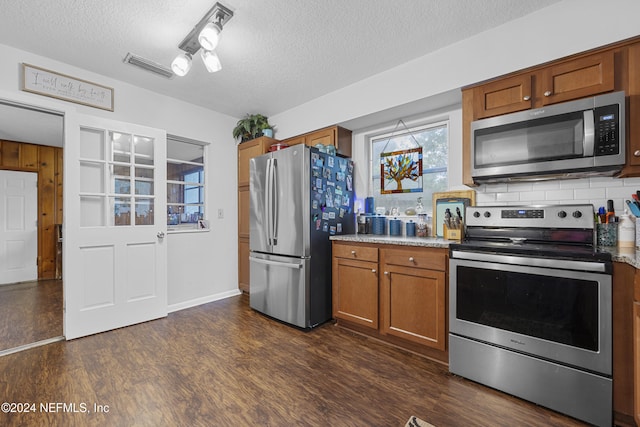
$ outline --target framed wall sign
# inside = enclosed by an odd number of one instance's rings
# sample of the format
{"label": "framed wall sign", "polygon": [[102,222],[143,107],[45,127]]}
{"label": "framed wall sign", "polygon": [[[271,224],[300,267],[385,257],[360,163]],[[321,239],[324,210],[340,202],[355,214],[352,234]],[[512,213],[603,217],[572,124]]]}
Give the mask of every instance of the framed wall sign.
{"label": "framed wall sign", "polygon": [[114,111],[114,89],[108,87],[84,80],[76,78],[39,67],[24,63],[22,63],[22,90],[33,93],[80,104],[109,111]]}

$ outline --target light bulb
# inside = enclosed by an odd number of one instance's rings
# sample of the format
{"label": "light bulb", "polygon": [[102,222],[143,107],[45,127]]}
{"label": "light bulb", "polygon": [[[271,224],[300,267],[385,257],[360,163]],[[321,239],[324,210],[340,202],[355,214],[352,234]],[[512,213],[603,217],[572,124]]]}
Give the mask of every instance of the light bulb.
{"label": "light bulb", "polygon": [[189,71],[191,67],[192,63],[192,56],[188,53],[181,53],[174,59],[171,65],[172,70],[176,75],[181,77],[186,75]]}
{"label": "light bulb", "polygon": [[214,51],[202,50],[201,52],[201,56],[208,72],[212,73],[221,70],[222,66],[218,56]]}
{"label": "light bulb", "polygon": [[217,45],[219,41],[220,35],[222,28],[216,23],[208,23],[201,31],[198,37],[198,41],[203,49],[210,51],[214,50]]}

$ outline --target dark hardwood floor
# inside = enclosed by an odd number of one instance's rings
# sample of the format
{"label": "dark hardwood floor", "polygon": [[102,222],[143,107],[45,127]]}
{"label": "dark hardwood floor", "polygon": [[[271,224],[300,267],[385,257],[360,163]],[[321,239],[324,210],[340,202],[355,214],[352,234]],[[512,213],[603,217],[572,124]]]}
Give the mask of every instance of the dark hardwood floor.
{"label": "dark hardwood floor", "polygon": [[14,284],[0,285],[0,350],[6,350],[63,335],[63,297],[61,280],[42,280]]}
{"label": "dark hardwood floor", "polygon": [[[412,414],[439,427],[450,426],[578,426],[583,424],[573,419],[450,374],[445,366],[393,347],[356,335],[328,323],[310,332],[303,332],[269,319],[251,310],[246,296],[239,296],[170,314],[167,318],[71,341],[55,343],[0,357],[0,401],[35,404],[33,413],[0,413],[0,425],[139,426],[403,426]],[[94,403],[109,411],[94,413]]]}

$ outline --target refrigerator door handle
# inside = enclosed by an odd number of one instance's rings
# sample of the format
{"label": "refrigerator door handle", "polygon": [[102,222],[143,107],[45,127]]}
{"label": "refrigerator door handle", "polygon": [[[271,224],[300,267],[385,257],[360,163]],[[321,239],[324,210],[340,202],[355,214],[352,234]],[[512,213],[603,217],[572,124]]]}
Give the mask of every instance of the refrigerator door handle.
{"label": "refrigerator door handle", "polygon": [[266,167],[265,186],[265,206],[266,208],[263,213],[264,219],[264,223],[266,224],[265,231],[267,243],[268,247],[272,245],[271,236],[271,209],[272,203],[271,199],[272,194],[272,190],[271,186],[272,182],[271,178],[272,172],[272,159],[268,159]]}
{"label": "refrigerator door handle", "polygon": [[266,260],[264,259],[251,257],[250,260],[254,262],[263,264],[276,266],[285,267],[293,269],[300,269],[304,266],[302,264],[288,263],[287,262],[275,261]]}
{"label": "refrigerator door handle", "polygon": [[271,231],[272,243],[274,246],[277,245],[278,233],[279,205],[278,192],[279,194],[278,181],[278,170],[277,159],[272,159],[272,179],[273,181],[271,189],[272,193],[272,215],[271,222],[272,220]]}

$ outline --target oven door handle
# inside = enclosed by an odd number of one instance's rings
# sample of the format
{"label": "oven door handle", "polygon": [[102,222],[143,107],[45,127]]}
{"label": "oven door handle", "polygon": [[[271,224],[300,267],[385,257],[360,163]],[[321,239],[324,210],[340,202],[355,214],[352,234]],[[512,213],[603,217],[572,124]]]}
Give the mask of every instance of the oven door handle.
{"label": "oven door handle", "polygon": [[605,263],[584,261],[566,260],[561,260],[546,258],[535,258],[512,255],[501,255],[453,250],[451,253],[451,258],[469,260],[491,262],[514,265],[519,265],[551,268],[577,270],[593,272],[606,272],[606,267]]}

